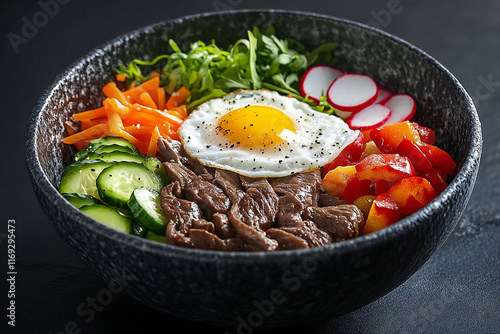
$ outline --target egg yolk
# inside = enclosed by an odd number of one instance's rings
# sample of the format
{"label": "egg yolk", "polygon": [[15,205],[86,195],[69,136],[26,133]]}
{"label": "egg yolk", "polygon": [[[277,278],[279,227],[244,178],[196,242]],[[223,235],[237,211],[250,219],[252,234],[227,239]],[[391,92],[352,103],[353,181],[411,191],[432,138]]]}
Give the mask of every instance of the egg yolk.
{"label": "egg yolk", "polygon": [[292,121],[285,113],[275,108],[267,106],[250,105],[243,108],[235,109],[224,115],[219,121],[217,129],[223,136],[233,144],[252,149],[256,148],[275,147],[279,145],[286,140],[288,140],[296,134],[296,130]]}

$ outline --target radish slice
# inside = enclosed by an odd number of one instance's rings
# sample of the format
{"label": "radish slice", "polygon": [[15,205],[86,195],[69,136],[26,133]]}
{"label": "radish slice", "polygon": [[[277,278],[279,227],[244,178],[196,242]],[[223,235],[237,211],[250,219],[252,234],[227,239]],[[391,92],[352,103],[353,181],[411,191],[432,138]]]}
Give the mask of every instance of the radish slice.
{"label": "radish slice", "polygon": [[379,126],[383,124],[390,118],[391,114],[391,110],[387,107],[383,105],[379,104],[373,104],[369,106],[358,112],[353,114],[345,120],[351,129],[358,129],[362,131],[368,130]]}
{"label": "radish slice", "polygon": [[353,114],[352,112],[346,112],[336,109],[334,109],[335,114],[339,117],[345,120],[347,118]]}
{"label": "radish slice", "polygon": [[343,74],[343,72],[335,68],[327,66],[322,65],[318,65],[311,68],[303,75],[299,83],[299,89],[302,96],[304,97],[308,96],[312,100],[318,103],[322,94],[326,94],[329,87],[334,80]]}
{"label": "radish slice", "polygon": [[391,92],[388,90],[384,88],[381,88],[379,87],[378,95],[374,103],[383,104],[384,104],[393,96]]}
{"label": "radish slice", "polygon": [[416,110],[416,104],[414,100],[408,95],[404,94],[398,94],[392,96],[384,105],[391,109],[391,117],[383,125],[388,125],[410,120],[413,116]]}
{"label": "radish slice", "polygon": [[344,74],[333,81],[328,90],[327,97],[331,105],[335,108],[347,112],[358,112],[371,104],[376,100],[378,93],[378,87],[374,80],[365,75],[357,74]]}

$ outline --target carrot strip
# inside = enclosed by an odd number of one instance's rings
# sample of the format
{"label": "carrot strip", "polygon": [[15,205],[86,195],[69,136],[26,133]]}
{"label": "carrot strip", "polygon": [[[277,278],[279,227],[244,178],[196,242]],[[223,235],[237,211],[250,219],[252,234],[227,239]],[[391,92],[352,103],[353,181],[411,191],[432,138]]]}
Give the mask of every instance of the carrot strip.
{"label": "carrot strip", "polygon": [[69,136],[62,139],[63,143],[68,144],[68,145],[75,144],[81,141],[90,140],[98,138],[103,134],[108,131],[108,125],[104,123],[100,123],[102,124],[97,124],[89,128]]}
{"label": "carrot strip", "polygon": [[132,103],[136,103],[140,102],[140,96],[143,92],[147,92],[151,94],[150,95],[154,94],[154,93],[159,86],[159,81],[160,83],[159,77],[153,77],[147,81],[135,87],[131,88],[124,92],[124,95],[128,97],[129,101]]}
{"label": "carrot strip", "polygon": [[190,95],[190,91],[186,88],[183,85],[179,90],[171,94],[171,95],[168,100],[166,105],[167,109],[171,109],[179,106],[184,103],[184,102],[189,95]]}
{"label": "carrot strip", "polygon": [[149,146],[147,152],[147,156],[155,156],[158,149],[157,142],[158,138],[160,137],[160,133],[158,127],[157,125],[153,130],[149,144]]}
{"label": "carrot strip", "polygon": [[139,97],[142,102],[143,105],[151,108],[158,109],[158,108],[155,102],[152,98],[150,94],[146,92],[142,92],[144,93],[141,93],[140,97]]}
{"label": "carrot strip", "polygon": [[81,129],[84,130],[89,128],[95,125],[105,123],[107,124],[108,120],[107,121],[107,116],[103,117],[97,118],[90,120],[84,120],[80,121],[81,123]]}
{"label": "carrot strip", "polygon": [[130,102],[124,93],[119,90],[115,82],[109,82],[109,83],[105,85],[102,89],[103,93],[109,98],[115,98],[119,101],[124,105],[128,105]]}
{"label": "carrot strip", "polygon": [[174,126],[178,127],[182,124],[183,120],[183,119],[165,112],[159,111],[161,110],[151,108],[137,104],[133,104],[132,106],[132,110],[138,113],[151,115],[161,119],[162,120],[171,124]]}
{"label": "carrot strip", "polygon": [[158,89],[157,87],[157,97],[158,103],[157,101],[158,109],[163,110],[165,109],[166,103],[165,91],[163,87],[159,87]]}
{"label": "carrot strip", "polygon": [[123,123],[118,113],[114,111],[113,111],[108,114],[108,121],[109,129],[112,133],[119,134],[120,134],[120,130],[124,129],[123,128]]}
{"label": "carrot strip", "polygon": [[105,109],[108,114],[114,111],[115,112],[119,114],[121,118],[125,118],[129,116],[131,111],[129,107],[125,105],[122,104],[119,100],[114,98],[110,98],[104,105]]}
{"label": "carrot strip", "polygon": [[127,76],[124,74],[116,74],[116,80],[120,82],[124,82],[126,80]]}
{"label": "carrot strip", "polygon": [[169,111],[176,111],[181,117],[183,119],[187,118],[188,114],[186,104],[185,106],[184,104],[174,108],[170,108]]}
{"label": "carrot strip", "polygon": [[149,136],[153,133],[154,127],[150,126],[146,126],[142,125],[138,126],[133,125],[131,126],[124,126],[123,130],[124,129],[127,132],[136,137],[141,136]]}
{"label": "carrot strip", "polygon": [[88,120],[89,120],[102,117],[106,117],[106,112],[103,106],[99,108],[95,109],[73,114],[73,119],[77,121]]}

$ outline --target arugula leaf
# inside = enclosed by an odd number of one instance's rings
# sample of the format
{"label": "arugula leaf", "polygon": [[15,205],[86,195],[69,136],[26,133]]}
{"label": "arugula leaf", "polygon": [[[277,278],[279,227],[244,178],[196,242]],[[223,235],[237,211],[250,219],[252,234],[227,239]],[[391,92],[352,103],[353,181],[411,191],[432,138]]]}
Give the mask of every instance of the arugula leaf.
{"label": "arugula leaf", "polygon": [[171,54],[158,56],[154,60],[147,62],[135,59],[127,66],[119,65],[115,72],[127,75],[127,84],[134,82],[139,84],[149,79],[152,72],[147,75],[143,74],[140,66],[152,66],[165,59],[166,63],[163,68],[160,83],[169,95],[183,86],[192,92],[187,101],[188,110],[195,108],[200,104],[212,98],[220,97],[237,89],[259,89],[264,88],[274,90],[285,95],[290,95],[310,105],[315,109],[321,111],[334,110],[324,98],[317,106],[312,101],[301,96],[298,90],[299,80],[308,67],[318,64],[331,65],[337,61],[331,52],[338,47],[338,43],[326,43],[309,52],[303,44],[292,38],[280,39],[275,36],[275,28],[269,27],[262,32],[256,27],[247,32],[247,38],[242,38],[226,50],[220,49],[213,40],[209,45],[201,41],[191,43],[190,48],[187,52],[183,52],[171,38],[168,43],[172,50]]}

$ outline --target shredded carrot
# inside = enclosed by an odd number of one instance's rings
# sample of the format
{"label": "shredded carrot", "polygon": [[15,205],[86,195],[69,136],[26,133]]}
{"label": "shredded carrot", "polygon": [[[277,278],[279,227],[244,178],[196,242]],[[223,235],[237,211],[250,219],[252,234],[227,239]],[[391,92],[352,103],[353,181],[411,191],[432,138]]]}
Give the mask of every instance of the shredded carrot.
{"label": "shredded carrot", "polygon": [[190,91],[186,88],[183,86],[177,91],[172,93],[168,100],[166,105],[167,109],[172,109],[179,106],[184,103],[184,102],[189,95],[190,95]]}
{"label": "shredded carrot", "polygon": [[87,129],[74,134],[69,136],[62,139],[63,143],[68,144],[75,144],[81,141],[90,140],[98,138],[103,134],[108,131],[108,125],[103,123],[102,124],[98,124],[91,127]]}
{"label": "shredded carrot", "polygon": [[127,106],[122,104],[118,99],[114,98],[111,98],[106,101],[105,100],[104,107],[105,109],[107,114],[108,114],[114,111],[115,112],[119,114],[121,118],[126,118],[130,113],[130,108]]}
{"label": "shredded carrot", "polygon": [[114,111],[113,111],[108,114],[108,120],[109,128],[110,132],[117,134],[120,134],[120,130],[124,129],[123,128],[123,123],[118,113]]}
{"label": "shredded carrot", "polygon": [[170,124],[175,125],[178,127],[182,124],[183,120],[183,119],[165,112],[159,111],[161,110],[151,108],[137,104],[133,104],[132,106],[132,110],[139,113],[147,114],[155,116],[161,119]]}
{"label": "shredded carrot", "polygon": [[165,91],[163,87],[159,87],[158,89],[157,87],[157,98],[158,102],[157,103],[158,109],[163,110],[164,110],[166,106],[166,102]]}
{"label": "shredded carrot", "polygon": [[102,90],[105,95],[109,98],[115,98],[119,101],[124,105],[128,105],[130,103],[128,99],[123,92],[120,91],[117,86],[115,82],[111,82],[104,86]]}
{"label": "shredded carrot", "polygon": [[148,92],[144,92],[142,93],[141,94],[139,98],[143,105],[151,108],[158,109],[157,105],[156,104]]}
{"label": "shredded carrot", "polygon": [[106,112],[103,106],[99,108],[95,109],[73,114],[73,119],[77,121],[88,120],[89,120],[106,116]]}
{"label": "shredded carrot", "polygon": [[149,146],[147,152],[147,156],[155,156],[158,149],[157,142],[158,138],[160,137],[160,133],[157,125],[155,127],[151,136],[150,143],[149,141]]}
{"label": "shredded carrot", "polygon": [[123,129],[127,132],[136,137],[143,136],[149,136],[153,133],[154,127],[150,126],[138,125],[140,126],[134,125],[130,126],[125,126]]}
{"label": "shredded carrot", "polygon": [[104,117],[98,118],[97,118],[90,120],[82,120],[81,123],[81,129],[84,130],[89,128],[93,126],[98,124],[105,123],[107,124],[107,116]]}
{"label": "shredded carrot", "polygon": [[186,105],[180,105],[180,106],[173,108],[168,109],[168,111],[174,111],[178,113],[182,119],[184,119],[188,117],[187,109]]}
{"label": "shredded carrot", "polygon": [[124,74],[117,74],[116,76],[116,80],[120,82],[124,82],[126,80],[127,76]]}
{"label": "shredded carrot", "polygon": [[147,92],[151,94],[150,95],[155,93],[157,88],[159,87],[159,81],[160,83],[159,77],[154,77],[143,83],[124,92],[124,95],[128,97],[129,101],[132,103],[140,103],[140,96],[143,92]]}

